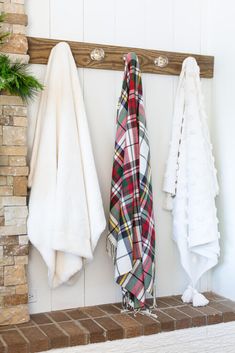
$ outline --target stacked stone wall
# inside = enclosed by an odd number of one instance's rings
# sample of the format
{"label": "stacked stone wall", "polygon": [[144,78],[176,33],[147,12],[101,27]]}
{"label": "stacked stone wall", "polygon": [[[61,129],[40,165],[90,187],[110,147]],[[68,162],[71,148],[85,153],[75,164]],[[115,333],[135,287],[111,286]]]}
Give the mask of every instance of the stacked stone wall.
{"label": "stacked stone wall", "polygon": [[[26,269],[28,262],[28,243],[26,223],[28,213],[27,204],[27,183],[28,169],[26,160],[27,148],[27,107],[19,97],[2,94],[0,92],[0,325],[14,324],[29,321],[28,304],[28,291]],[[19,60],[26,63],[28,62],[27,48],[27,39],[25,35],[25,30],[27,23],[27,17],[24,12],[24,0],[0,0],[0,12],[4,12],[6,16],[2,29],[10,33],[8,41],[0,46],[0,52],[9,55],[12,61]]]}

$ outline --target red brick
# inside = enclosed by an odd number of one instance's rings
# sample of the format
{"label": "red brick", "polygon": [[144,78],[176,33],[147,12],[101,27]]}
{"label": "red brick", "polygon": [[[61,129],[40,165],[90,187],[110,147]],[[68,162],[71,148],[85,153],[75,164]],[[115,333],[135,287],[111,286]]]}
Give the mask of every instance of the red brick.
{"label": "red brick", "polygon": [[7,353],[7,347],[5,343],[4,344],[2,339],[1,338],[1,334],[0,336],[0,352],[3,353]]}
{"label": "red brick", "polygon": [[117,303],[113,303],[112,305],[113,305],[119,309],[122,310],[123,308],[123,306],[121,302]]}
{"label": "red brick", "polygon": [[156,310],[152,311],[157,315],[157,320],[160,322],[161,326],[161,331],[171,331],[175,329],[175,319],[174,319],[166,314],[160,310]]}
{"label": "red brick", "polygon": [[222,316],[221,312],[218,311],[209,306],[204,306],[206,307],[198,307],[195,309],[202,313],[206,315],[207,317],[207,323],[208,325],[221,323],[222,321]]}
{"label": "red brick", "polygon": [[170,307],[170,305],[164,302],[163,303],[160,299],[158,300],[157,301],[157,308],[160,309]]}
{"label": "red brick", "polygon": [[167,309],[162,309],[163,312],[169,316],[174,318],[175,320],[175,328],[178,329],[183,329],[188,328],[192,326],[192,321],[191,317],[190,317],[179,310],[178,310],[174,308],[165,308]]}
{"label": "red brick", "polygon": [[123,327],[124,331],[124,337],[126,338],[135,337],[139,336],[143,334],[143,328],[141,324],[137,322],[128,315],[126,314],[118,314],[114,316],[113,317],[113,318],[119,325]]}
{"label": "red brick", "polygon": [[130,315],[131,317],[143,326],[143,334],[145,335],[149,335],[159,333],[161,330],[161,326],[160,322],[156,320],[151,317],[139,313],[135,315],[131,314]]}
{"label": "red brick", "polygon": [[100,317],[102,318],[97,318],[95,321],[100,325],[106,330],[106,336],[108,340],[113,340],[122,339],[124,336],[124,332],[123,328],[114,321],[109,317]]}
{"label": "red brick", "polygon": [[183,302],[181,300],[175,299],[177,298],[170,296],[172,297],[167,296],[169,297],[162,297],[161,296],[160,301],[170,306],[171,307],[176,306],[183,305]]}
{"label": "red brick", "polygon": [[119,310],[116,306],[109,304],[105,304],[103,305],[99,305],[98,308],[99,308],[105,312],[106,313],[110,315],[116,314],[120,314],[120,308]]}
{"label": "red brick", "polygon": [[225,299],[225,298],[219,295],[212,292],[204,292],[203,295],[210,301],[219,301]]}
{"label": "red brick", "polygon": [[40,330],[36,327],[28,327],[24,328],[21,328],[21,331],[25,337],[26,337],[29,342],[30,353],[38,352],[47,350],[50,348],[49,341],[48,337]]}
{"label": "red brick", "polygon": [[80,320],[79,323],[89,332],[90,338],[90,343],[104,342],[106,339],[106,333],[104,329],[102,328],[95,322],[91,319],[83,319],[85,320]]}
{"label": "red brick", "polygon": [[5,343],[8,347],[7,353],[28,353],[28,344],[26,340],[15,330],[11,330],[9,331],[5,331],[1,332],[2,337]]}
{"label": "red brick", "polygon": [[223,318],[223,322],[235,321],[235,313],[234,309],[232,309],[226,306],[224,303],[227,303],[223,301],[218,302],[214,301],[215,302],[210,302],[209,305],[211,307],[214,309],[215,309],[220,312]]}
{"label": "red brick", "polygon": [[227,300],[222,301],[221,303],[223,303],[223,305],[224,305],[230,309],[230,310],[235,311],[235,302],[227,299]]}
{"label": "red brick", "polygon": [[47,315],[48,317],[57,322],[59,322],[68,321],[72,319],[63,312],[61,311],[54,311],[52,312],[48,312]]}
{"label": "red brick", "polygon": [[80,324],[76,324],[73,322],[62,322],[59,324],[62,329],[68,334],[69,338],[69,345],[72,346],[80,345],[84,345],[88,343],[88,332],[81,326],[78,325]]}
{"label": "red brick", "polygon": [[88,307],[80,308],[81,311],[89,316],[93,318],[105,316],[106,315],[104,311],[100,310],[98,307],[94,306],[92,306]]}
{"label": "red brick", "polygon": [[52,323],[52,321],[48,316],[43,313],[38,313],[40,314],[33,314],[32,313],[31,318],[36,324],[40,325],[43,324],[47,324]]}
{"label": "red brick", "polygon": [[195,327],[205,326],[206,324],[206,315],[196,310],[192,307],[188,305],[186,305],[181,307],[180,306],[180,311],[191,317],[192,321],[192,326]]}
{"label": "red brick", "polygon": [[56,324],[49,324],[47,325],[43,325],[39,326],[40,328],[45,334],[48,338],[50,342],[50,348],[58,348],[67,347],[69,343],[69,339],[68,335],[64,335],[66,334],[56,326],[54,325]]}
{"label": "red brick", "polygon": [[85,314],[85,313],[78,309],[73,309],[71,310],[67,310],[65,311],[66,315],[67,315],[72,318],[72,319],[77,320],[88,318],[89,318],[88,315]]}

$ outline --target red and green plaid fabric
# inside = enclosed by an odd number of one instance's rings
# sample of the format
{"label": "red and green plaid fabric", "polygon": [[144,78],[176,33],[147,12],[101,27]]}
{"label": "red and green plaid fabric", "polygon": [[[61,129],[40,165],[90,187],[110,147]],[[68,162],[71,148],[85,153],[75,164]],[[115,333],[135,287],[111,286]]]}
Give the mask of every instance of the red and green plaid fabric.
{"label": "red and green plaid fabric", "polygon": [[152,194],[150,156],[148,134],[146,127],[145,113],[143,103],[141,74],[138,59],[135,53],[129,53],[126,58],[125,70],[122,88],[117,115],[117,126],[112,177],[110,208],[109,229],[110,233],[107,240],[107,244],[113,255],[115,266],[115,277],[118,284],[122,287],[124,302],[127,307],[135,309],[145,307],[146,296],[146,292],[152,293],[154,283],[155,265],[155,233]]}

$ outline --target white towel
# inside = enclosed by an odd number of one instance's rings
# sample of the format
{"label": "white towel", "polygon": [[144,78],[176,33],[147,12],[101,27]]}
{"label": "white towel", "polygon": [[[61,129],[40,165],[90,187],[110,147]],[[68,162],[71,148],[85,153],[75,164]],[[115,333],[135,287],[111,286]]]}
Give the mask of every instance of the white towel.
{"label": "white towel", "polygon": [[106,224],[96,170],[92,150],[82,93],[77,70],[69,45],[65,43],[60,43],[52,49],[48,63],[45,81],[45,88],[42,94],[37,118],[37,122],[30,165],[29,186],[31,190],[29,205],[28,230],[28,235],[31,242],[40,252],[48,268],[49,284],[55,287],[67,281],[82,268],[83,259],[91,259],[98,240]]}
{"label": "white towel", "polygon": [[172,210],[173,218],[173,237],[177,244],[181,258],[181,262],[190,279],[190,286],[183,296],[183,300],[187,302],[193,302],[194,306],[208,304],[207,299],[201,301],[202,297],[195,289],[196,285],[199,279],[204,273],[217,264],[219,253],[219,242],[218,221],[216,215],[215,197],[218,193],[218,187],[216,173],[210,140],[206,120],[206,115],[203,106],[199,68],[194,58],[188,58],[184,61],[181,73],[176,97],[172,132],[172,136],[166,170],[163,189],[167,194],[167,208]]}

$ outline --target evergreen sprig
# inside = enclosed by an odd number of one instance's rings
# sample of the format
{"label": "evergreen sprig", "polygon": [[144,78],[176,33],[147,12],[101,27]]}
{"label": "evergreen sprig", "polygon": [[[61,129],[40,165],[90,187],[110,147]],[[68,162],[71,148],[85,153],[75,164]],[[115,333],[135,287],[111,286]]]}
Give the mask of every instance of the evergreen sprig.
{"label": "evergreen sprig", "polygon": [[0,21],[1,23],[4,22],[5,18],[5,14],[6,13],[2,12],[0,14]]}
{"label": "evergreen sprig", "polygon": [[12,63],[7,55],[0,55],[0,91],[6,91],[11,94],[19,96],[26,102],[34,97],[37,92],[43,90],[43,85],[33,76],[29,73],[28,69],[28,65],[20,62]]}
{"label": "evergreen sprig", "polygon": [[0,15],[0,44],[3,44],[5,40],[9,35],[11,33],[7,32],[3,32],[2,30],[2,26],[1,23],[3,23],[5,19],[5,13],[1,12]]}

